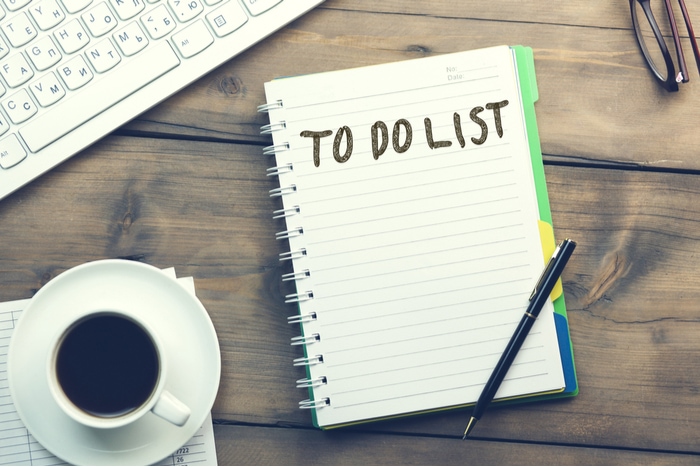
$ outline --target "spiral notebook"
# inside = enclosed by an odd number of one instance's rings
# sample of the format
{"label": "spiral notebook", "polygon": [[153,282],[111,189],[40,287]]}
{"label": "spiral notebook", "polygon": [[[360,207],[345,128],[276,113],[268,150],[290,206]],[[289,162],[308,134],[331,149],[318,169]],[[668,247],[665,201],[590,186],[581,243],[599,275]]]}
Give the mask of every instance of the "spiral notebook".
{"label": "spiral notebook", "polygon": [[[270,192],[281,204],[273,215],[282,225],[276,237],[290,247],[279,258],[292,264],[282,279],[296,283],[296,292],[285,301],[298,304],[298,313],[288,319],[302,331],[291,343],[303,347],[303,355],[292,363],[306,368],[307,377],[297,381],[297,387],[308,389],[309,396],[300,402],[300,408],[311,409],[315,426],[329,428],[398,416],[469,406],[475,402],[527,305],[529,295],[555,245],[534,110],[537,93],[531,48],[503,46],[380,65],[275,80],[265,84],[267,102],[259,110],[269,113],[270,122],[261,131],[272,134],[273,144],[263,151],[276,159],[268,174],[279,178],[279,187]],[[574,395],[578,390],[561,285],[537,321],[496,396],[496,400],[529,399]]]}

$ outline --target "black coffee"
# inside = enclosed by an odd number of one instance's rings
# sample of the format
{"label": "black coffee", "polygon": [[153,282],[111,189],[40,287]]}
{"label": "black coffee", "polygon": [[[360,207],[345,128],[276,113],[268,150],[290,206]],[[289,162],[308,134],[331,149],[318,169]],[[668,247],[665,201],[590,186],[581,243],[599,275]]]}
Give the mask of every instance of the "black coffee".
{"label": "black coffee", "polygon": [[139,407],[149,398],[157,383],[159,370],[159,359],[153,342],[146,332],[137,324],[131,320],[114,314],[100,313],[80,321],[71,328],[64,337],[57,353],[56,369],[58,381],[67,397],[79,408],[91,414],[104,417],[116,417],[127,413]]}

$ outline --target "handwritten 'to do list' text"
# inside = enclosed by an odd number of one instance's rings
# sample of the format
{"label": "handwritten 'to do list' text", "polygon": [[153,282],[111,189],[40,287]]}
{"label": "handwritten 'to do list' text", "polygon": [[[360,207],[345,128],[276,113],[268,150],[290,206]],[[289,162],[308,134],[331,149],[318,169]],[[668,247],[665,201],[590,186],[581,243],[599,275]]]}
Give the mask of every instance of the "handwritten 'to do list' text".
{"label": "handwritten 'to do list' text", "polygon": [[[508,100],[486,103],[485,107],[477,106],[472,108],[469,114],[470,120],[480,128],[479,137],[471,137],[470,142],[475,145],[481,145],[485,143],[489,134],[487,122],[478,115],[485,110],[492,110],[496,131],[499,138],[503,138],[503,127],[500,109],[508,105]],[[343,125],[336,132],[332,147],[332,154],[335,161],[339,163],[346,163],[352,155],[354,147],[353,133],[350,127]],[[394,123],[391,134],[391,142],[393,150],[398,154],[405,153],[411,148],[413,141],[413,127],[407,119],[401,118]],[[372,153],[375,161],[387,151],[389,144],[389,129],[386,123],[380,120],[375,122],[370,128]],[[333,130],[314,131],[306,130],[300,133],[301,138],[313,138],[313,161],[315,167],[319,167],[321,162],[321,139],[333,135]],[[452,146],[452,141],[448,140],[435,141],[433,136],[432,123],[431,119],[427,117],[423,120],[426,141],[430,149],[444,148]],[[457,111],[453,113],[453,125],[456,138],[462,149],[467,143],[464,134],[461,116]],[[340,153],[343,142],[345,147],[344,154]]]}

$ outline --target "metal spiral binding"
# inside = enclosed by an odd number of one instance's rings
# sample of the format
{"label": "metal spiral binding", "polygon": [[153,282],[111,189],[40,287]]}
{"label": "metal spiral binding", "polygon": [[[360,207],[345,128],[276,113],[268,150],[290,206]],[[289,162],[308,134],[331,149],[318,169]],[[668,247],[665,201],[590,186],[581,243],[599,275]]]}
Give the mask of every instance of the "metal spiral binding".
{"label": "metal spiral binding", "polygon": [[293,206],[292,208],[282,209],[273,211],[273,219],[277,219],[290,217],[299,213],[300,213],[300,207],[298,206]]}
{"label": "metal spiral binding", "polygon": [[320,336],[317,332],[309,336],[297,336],[291,339],[291,346],[304,345],[309,345],[320,341]]}
{"label": "metal spiral binding", "polygon": [[290,146],[288,142],[283,143],[269,146],[263,148],[263,155],[272,155],[277,153],[280,152],[286,151],[290,149]]}
{"label": "metal spiral binding", "polygon": [[293,360],[293,366],[310,366],[318,364],[323,363],[323,355],[313,355],[315,356],[301,357]]}
{"label": "metal spiral binding", "polygon": [[283,107],[283,101],[281,100],[276,100],[276,101],[260,105],[257,107],[257,111],[261,113],[266,113],[270,111],[271,110],[281,108]]}
{"label": "metal spiral binding", "polygon": [[305,323],[317,320],[317,314],[314,312],[310,312],[310,313],[294,315],[287,318],[289,324],[294,324]]}
{"label": "metal spiral binding", "polygon": [[311,276],[310,270],[306,269],[305,270],[298,272],[294,272],[285,274],[281,276],[281,280],[284,281],[291,281],[289,280],[297,281]]}
{"label": "metal spiral binding", "polygon": [[297,303],[313,299],[313,291],[308,291],[304,292],[291,294],[286,295],[285,299],[285,303]]}
{"label": "metal spiral binding", "polygon": [[296,381],[296,388],[306,388],[310,387],[315,388],[327,384],[327,377],[322,376],[315,378],[307,378],[301,379]]}
{"label": "metal spiral binding", "polygon": [[302,227],[298,227],[296,228],[279,232],[276,233],[276,238],[277,240],[281,240],[299,236],[303,235],[303,229]]}
{"label": "metal spiral binding", "polygon": [[286,252],[279,255],[280,259],[280,261],[285,261],[297,259],[306,256],[306,250],[305,248],[301,248],[301,249],[293,251]]}
{"label": "metal spiral binding", "polygon": [[270,134],[276,131],[285,130],[287,125],[285,121],[279,121],[281,122],[272,123],[262,126],[260,130],[260,134],[262,135],[266,134]]}
{"label": "metal spiral binding", "polygon": [[[291,345],[308,347],[321,340],[320,333],[314,333],[306,336],[301,335],[291,339]],[[324,363],[323,355],[317,354],[294,359],[293,366],[312,366]],[[323,376],[301,379],[296,382],[298,388],[313,388],[327,384],[327,378]],[[299,402],[299,408],[304,409],[319,409],[330,405],[330,397],[317,400],[308,399]],[[296,303],[308,301],[314,298],[313,290],[285,295],[285,303]],[[304,235],[303,227],[289,228],[289,221],[285,221],[288,230],[276,233],[276,240],[283,240]],[[287,129],[287,121],[281,120],[260,127],[260,134],[264,135],[269,134]],[[293,316],[287,317],[289,324],[300,324],[307,323],[317,320],[316,312],[310,312]],[[301,214],[299,205],[273,211],[273,219],[288,218]],[[292,173],[294,169],[292,163],[288,163],[269,168],[266,176],[279,176]],[[276,155],[291,149],[288,142],[275,144],[263,148],[263,155]],[[297,189],[296,185],[292,184],[287,186],[281,186],[269,191],[270,197],[281,197],[295,193]],[[305,256],[307,252],[305,247],[279,254],[280,261],[296,260]],[[282,276],[282,281],[300,281],[310,276],[310,271],[305,269],[301,271],[288,273]],[[258,112],[270,112],[284,107],[282,99],[258,106]]]}
{"label": "metal spiral binding", "polygon": [[293,164],[289,163],[282,166],[280,166],[272,167],[267,169],[267,176],[278,176],[281,174],[289,173],[293,171]]}
{"label": "metal spiral binding", "polygon": [[290,194],[296,192],[296,185],[292,185],[284,187],[279,187],[269,191],[270,195],[270,197],[278,197]]}
{"label": "metal spiral binding", "polygon": [[329,406],[331,405],[330,398],[325,398],[318,400],[313,400],[307,399],[299,402],[299,407],[302,409],[316,409]]}

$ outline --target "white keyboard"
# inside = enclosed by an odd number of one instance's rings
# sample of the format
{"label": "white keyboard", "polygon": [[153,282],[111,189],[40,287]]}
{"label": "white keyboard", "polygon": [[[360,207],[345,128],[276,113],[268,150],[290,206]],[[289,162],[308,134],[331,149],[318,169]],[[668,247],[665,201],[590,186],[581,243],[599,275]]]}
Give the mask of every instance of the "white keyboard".
{"label": "white keyboard", "polygon": [[320,0],[0,0],[0,200],[151,107],[324,1]]}

